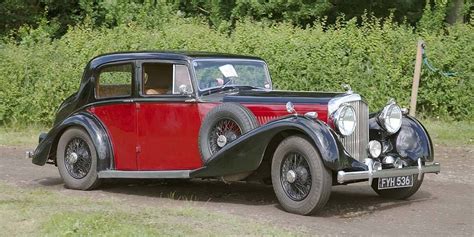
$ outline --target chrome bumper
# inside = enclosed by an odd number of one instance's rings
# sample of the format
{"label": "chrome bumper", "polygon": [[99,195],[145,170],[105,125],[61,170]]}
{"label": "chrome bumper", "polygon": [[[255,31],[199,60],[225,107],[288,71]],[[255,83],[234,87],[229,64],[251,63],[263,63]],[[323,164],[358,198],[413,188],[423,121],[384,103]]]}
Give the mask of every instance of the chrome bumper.
{"label": "chrome bumper", "polygon": [[381,170],[373,170],[371,163],[367,164],[370,170],[366,171],[357,171],[351,172],[339,171],[337,175],[337,179],[338,183],[342,184],[351,181],[360,180],[364,180],[368,179],[370,185],[372,182],[373,178],[391,177],[411,175],[418,174],[418,179],[421,179],[421,174],[426,173],[436,173],[436,174],[440,172],[440,163],[435,163],[428,165],[422,165],[421,159],[418,159],[418,165],[409,167],[401,168],[396,168]]}

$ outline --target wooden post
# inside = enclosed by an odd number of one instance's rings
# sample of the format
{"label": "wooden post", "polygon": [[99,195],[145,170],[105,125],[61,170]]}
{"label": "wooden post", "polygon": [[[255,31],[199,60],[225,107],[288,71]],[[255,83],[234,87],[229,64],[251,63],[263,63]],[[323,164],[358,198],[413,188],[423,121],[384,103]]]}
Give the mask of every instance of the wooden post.
{"label": "wooden post", "polygon": [[423,40],[419,40],[417,46],[416,60],[413,79],[411,97],[409,114],[414,117],[415,117],[416,113],[416,107],[418,90],[421,73],[422,60],[422,56],[424,45],[424,44]]}

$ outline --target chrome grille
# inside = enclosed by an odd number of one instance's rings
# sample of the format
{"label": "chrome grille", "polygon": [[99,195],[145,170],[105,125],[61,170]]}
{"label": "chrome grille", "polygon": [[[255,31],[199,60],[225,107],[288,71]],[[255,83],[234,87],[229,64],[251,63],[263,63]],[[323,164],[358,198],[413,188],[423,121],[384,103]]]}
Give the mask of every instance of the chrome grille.
{"label": "chrome grille", "polygon": [[346,150],[350,155],[356,159],[361,161],[368,157],[367,151],[367,147],[369,140],[369,129],[368,125],[369,121],[369,113],[367,104],[361,100],[357,101],[347,102],[347,103],[353,106],[356,112],[357,119],[357,123],[356,128],[353,134],[347,137],[342,138],[341,140]]}

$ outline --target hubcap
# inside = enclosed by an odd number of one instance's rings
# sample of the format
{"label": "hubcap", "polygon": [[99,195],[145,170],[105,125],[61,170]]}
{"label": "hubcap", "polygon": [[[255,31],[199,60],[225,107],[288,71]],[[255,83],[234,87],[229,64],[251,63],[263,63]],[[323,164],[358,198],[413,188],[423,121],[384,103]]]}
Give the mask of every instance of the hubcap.
{"label": "hubcap", "polygon": [[296,172],[292,170],[289,170],[287,173],[286,178],[289,183],[294,183],[296,179]]}
{"label": "hubcap", "polygon": [[226,145],[227,141],[227,138],[223,135],[219,135],[219,137],[217,139],[217,145],[221,148]]}
{"label": "hubcap", "polygon": [[92,163],[92,159],[90,150],[85,140],[81,138],[77,137],[69,141],[66,146],[64,157],[65,157],[64,162],[65,167],[68,172],[73,178],[77,179],[81,179],[85,177],[89,172],[91,168]]}
{"label": "hubcap", "polygon": [[72,164],[75,164],[77,162],[78,158],[78,157],[77,153],[73,152],[72,152],[68,158],[69,158],[69,162]]}
{"label": "hubcap", "polygon": [[242,134],[242,130],[239,126],[234,120],[226,118],[227,119],[222,119],[215,123],[210,132],[208,142],[209,140],[209,148],[212,154],[218,151],[223,147],[236,139]]}
{"label": "hubcap", "polygon": [[307,197],[310,192],[312,184],[311,172],[306,157],[299,153],[295,152],[287,153],[282,162],[280,173],[280,179],[282,187],[286,194],[289,198],[295,201],[302,201]]}

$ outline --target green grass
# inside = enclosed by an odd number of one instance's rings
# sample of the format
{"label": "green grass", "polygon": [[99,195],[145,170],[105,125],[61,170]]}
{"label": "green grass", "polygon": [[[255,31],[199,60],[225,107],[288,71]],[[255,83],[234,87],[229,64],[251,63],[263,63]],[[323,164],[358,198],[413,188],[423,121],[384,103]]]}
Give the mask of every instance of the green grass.
{"label": "green grass", "polygon": [[[428,131],[435,144],[448,145],[474,145],[474,121],[446,121],[431,119],[421,119],[422,122],[428,130]],[[39,132],[43,132],[48,131],[48,128],[39,126],[23,127],[4,127],[0,127],[0,145],[15,146],[33,146],[37,145]]]}
{"label": "green grass", "polygon": [[422,122],[427,129],[432,139],[435,144],[450,145],[456,145],[460,146],[467,145],[474,145],[474,121],[444,121],[429,119],[426,120],[422,120]]}
{"label": "green grass", "polygon": [[287,230],[263,221],[223,213],[213,212],[202,207],[198,207],[189,201],[174,207],[135,203],[129,203],[112,198],[103,197],[99,198],[85,197],[86,195],[79,196],[72,191],[64,194],[42,189],[21,188],[0,182],[0,236],[135,236],[160,236],[164,235],[181,236],[217,236],[240,235],[307,235],[300,229]]}
{"label": "green grass", "polygon": [[0,126],[0,145],[13,146],[33,146],[37,145],[38,141],[38,137],[40,133],[48,131],[48,129],[43,127],[38,126],[22,127],[10,127]]}

